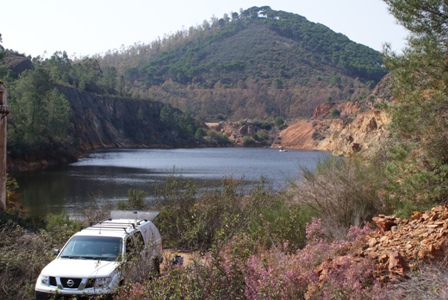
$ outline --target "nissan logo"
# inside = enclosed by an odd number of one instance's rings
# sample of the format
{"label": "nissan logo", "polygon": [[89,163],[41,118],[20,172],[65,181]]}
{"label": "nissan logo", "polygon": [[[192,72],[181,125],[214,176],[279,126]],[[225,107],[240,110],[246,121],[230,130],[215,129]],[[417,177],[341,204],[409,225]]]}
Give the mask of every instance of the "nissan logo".
{"label": "nissan logo", "polygon": [[67,286],[71,288],[72,287],[74,286],[74,281],[72,279],[68,279],[67,282]]}

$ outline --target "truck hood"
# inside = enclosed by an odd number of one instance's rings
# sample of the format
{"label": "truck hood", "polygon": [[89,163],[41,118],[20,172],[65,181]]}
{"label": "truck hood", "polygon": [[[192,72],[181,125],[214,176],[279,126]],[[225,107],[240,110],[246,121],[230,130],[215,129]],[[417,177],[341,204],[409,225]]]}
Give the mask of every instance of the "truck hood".
{"label": "truck hood", "polygon": [[84,278],[103,277],[107,277],[111,275],[118,267],[120,263],[116,261],[103,261],[95,260],[73,259],[67,259],[55,259],[50,263],[42,270],[41,274],[49,276],[60,277]]}

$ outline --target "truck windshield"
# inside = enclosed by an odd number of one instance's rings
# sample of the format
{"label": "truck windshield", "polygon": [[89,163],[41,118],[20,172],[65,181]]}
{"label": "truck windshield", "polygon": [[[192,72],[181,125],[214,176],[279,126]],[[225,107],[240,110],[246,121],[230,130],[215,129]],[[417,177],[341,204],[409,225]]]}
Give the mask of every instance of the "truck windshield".
{"label": "truck windshield", "polygon": [[109,237],[87,236],[73,236],[64,248],[61,253],[61,258],[76,259],[108,260],[112,261],[116,260],[121,253],[122,249],[122,239],[117,237]]}

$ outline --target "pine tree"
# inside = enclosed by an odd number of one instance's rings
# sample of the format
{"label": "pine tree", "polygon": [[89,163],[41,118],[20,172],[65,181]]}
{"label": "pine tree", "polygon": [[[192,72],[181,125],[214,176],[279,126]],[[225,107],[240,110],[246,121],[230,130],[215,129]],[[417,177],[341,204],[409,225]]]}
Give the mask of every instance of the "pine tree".
{"label": "pine tree", "polygon": [[396,208],[400,207],[410,212],[414,209],[423,209],[436,203],[446,202],[448,198],[448,89],[448,36],[446,30],[448,26],[448,2],[444,0],[411,0],[407,1],[393,0],[384,0],[389,6],[389,10],[404,27],[409,30],[410,34],[407,47],[401,56],[392,52],[389,46],[385,47],[385,64],[392,73],[393,95],[396,101],[392,108],[392,131],[399,141],[389,153],[389,162],[387,166],[391,191],[390,195],[391,205]]}

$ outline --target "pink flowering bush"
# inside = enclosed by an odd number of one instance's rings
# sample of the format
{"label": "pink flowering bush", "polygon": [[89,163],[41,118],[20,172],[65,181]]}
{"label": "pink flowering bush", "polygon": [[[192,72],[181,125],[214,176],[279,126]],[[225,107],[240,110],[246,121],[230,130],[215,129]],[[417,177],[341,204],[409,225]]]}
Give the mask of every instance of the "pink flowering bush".
{"label": "pink flowering bush", "polygon": [[285,243],[266,248],[266,244],[255,241],[246,235],[237,236],[228,242],[214,247],[207,255],[204,261],[188,266],[169,266],[164,269],[161,276],[144,284],[135,284],[123,290],[117,299],[139,300],[144,299],[246,299],[250,300],[273,299],[351,299],[355,300],[368,299],[387,300],[387,292],[374,277],[375,266],[373,261],[356,255],[356,250],[365,244],[366,238],[371,229],[367,226],[363,228],[351,227],[344,240],[334,240],[326,234],[319,218],[306,225],[307,243],[305,247],[294,252],[289,251],[289,245]]}
{"label": "pink flowering bush", "polygon": [[188,269],[181,266],[173,266],[171,265],[166,268],[161,276],[156,278],[153,278],[144,282],[128,284],[121,287],[114,300],[119,300],[123,299],[130,300],[162,299],[166,300],[170,299],[174,300],[181,299],[205,299],[204,292],[204,288],[207,278],[198,265],[197,268]]}
{"label": "pink flowering bush", "polygon": [[[373,278],[374,265],[372,261],[366,259],[352,260],[348,256],[336,261],[330,260],[331,257],[337,257],[347,254],[353,246],[358,246],[365,242],[366,235],[371,231],[367,225],[363,228],[351,227],[345,240],[333,240],[324,232],[321,220],[313,219],[306,229],[308,244],[302,249],[293,254],[287,254],[281,249],[273,248],[251,256],[248,260],[244,269],[246,287],[245,294],[246,299],[368,299],[375,296],[375,292],[379,285]],[[316,270],[318,266],[329,271],[326,276],[321,278]],[[357,294],[361,298],[350,298]]]}
{"label": "pink flowering bush", "polygon": [[372,229],[368,226],[362,228],[351,226],[344,240],[331,241],[326,237],[320,220],[314,219],[312,223],[307,227],[307,235],[309,239],[309,243],[298,255],[308,256],[312,253],[317,254],[314,258],[314,264],[321,260],[319,269],[320,273],[319,279],[310,282],[305,298],[310,300],[313,299],[347,299],[354,300],[369,299],[389,299],[384,292],[380,293],[381,287],[380,283],[374,277],[375,266],[374,261],[368,258],[359,257],[354,253],[350,253],[358,250],[365,244],[367,236]]}
{"label": "pink flowering bush", "polygon": [[247,261],[244,271],[246,288],[244,294],[247,299],[303,299],[308,285],[317,279],[311,268],[307,268],[308,263],[304,257],[285,253],[274,248],[264,252],[250,257]]}
{"label": "pink flowering bush", "polygon": [[381,285],[374,277],[374,265],[372,260],[368,259],[363,259],[357,260],[347,256],[343,256],[323,263],[322,269],[327,271],[318,281],[312,282],[308,287],[306,298],[310,300],[314,299],[318,300],[323,299],[348,299],[352,300],[373,299],[389,299],[385,293],[381,292]]}

